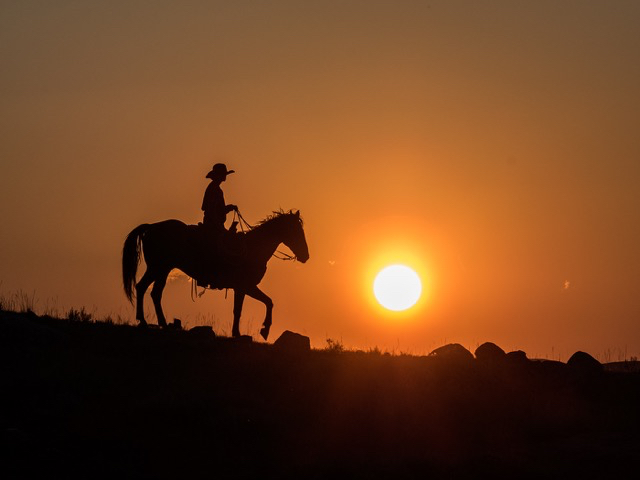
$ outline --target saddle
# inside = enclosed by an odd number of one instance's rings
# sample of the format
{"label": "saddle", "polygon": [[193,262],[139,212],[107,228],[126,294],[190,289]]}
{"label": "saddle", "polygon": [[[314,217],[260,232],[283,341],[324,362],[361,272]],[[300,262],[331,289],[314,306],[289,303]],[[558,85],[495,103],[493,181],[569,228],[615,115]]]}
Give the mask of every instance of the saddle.
{"label": "saddle", "polygon": [[237,222],[234,222],[229,230],[217,230],[206,227],[201,223],[190,226],[194,250],[200,258],[202,267],[202,278],[198,278],[198,283],[209,288],[221,289],[226,288],[228,281],[232,276],[243,256],[246,248],[242,234],[236,231]]}

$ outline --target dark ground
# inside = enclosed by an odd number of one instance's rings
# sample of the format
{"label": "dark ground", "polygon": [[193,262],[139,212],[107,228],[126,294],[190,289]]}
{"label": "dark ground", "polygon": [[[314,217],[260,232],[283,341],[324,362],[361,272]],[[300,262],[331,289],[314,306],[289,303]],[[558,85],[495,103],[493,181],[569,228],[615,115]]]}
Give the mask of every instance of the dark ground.
{"label": "dark ground", "polygon": [[1,449],[0,478],[98,478],[508,478],[636,478],[640,465],[640,372],[625,370],[625,364],[596,373],[559,363],[509,359],[489,363],[471,359],[381,355],[374,353],[315,350],[301,353],[194,332],[170,331],[36,317],[32,314],[0,312]]}

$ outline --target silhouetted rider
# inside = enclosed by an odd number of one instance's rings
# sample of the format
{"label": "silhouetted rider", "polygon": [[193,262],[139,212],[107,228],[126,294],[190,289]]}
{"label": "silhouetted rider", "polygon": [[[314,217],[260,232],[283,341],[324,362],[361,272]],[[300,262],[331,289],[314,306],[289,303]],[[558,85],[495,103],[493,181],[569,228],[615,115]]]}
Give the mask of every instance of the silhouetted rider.
{"label": "silhouetted rider", "polygon": [[234,170],[227,170],[226,164],[216,163],[206,177],[212,179],[205,192],[202,204],[202,209],[204,212],[203,226],[213,234],[221,234],[226,231],[224,226],[227,213],[238,210],[237,206],[232,204],[226,205],[220,184],[226,180],[227,175],[234,173]]}

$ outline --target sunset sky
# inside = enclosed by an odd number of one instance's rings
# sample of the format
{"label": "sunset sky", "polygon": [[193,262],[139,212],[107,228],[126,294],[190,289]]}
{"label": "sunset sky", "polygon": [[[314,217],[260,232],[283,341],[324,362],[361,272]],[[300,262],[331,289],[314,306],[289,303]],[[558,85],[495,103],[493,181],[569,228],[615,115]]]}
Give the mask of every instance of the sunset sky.
{"label": "sunset sky", "polygon": [[[0,295],[35,291],[38,311],[84,307],[98,318],[109,315],[134,321],[135,312],[122,291],[120,256],[125,235],[138,224],[175,218],[191,224],[202,220],[201,203],[211,165],[220,161],[236,171],[222,186],[228,203],[237,204],[248,222],[256,222],[278,208],[301,210],[311,257],[305,265],[272,259],[261,287],[275,302],[271,341],[288,329],[310,336],[314,347],[325,347],[327,338],[342,341],[346,347],[424,354],[445,343],[458,342],[471,349],[486,341],[536,356],[566,359],[578,349],[604,360],[640,354],[640,3],[635,1],[294,1],[22,1],[0,1],[0,220]],[[209,324],[229,335],[233,301],[218,290],[191,302],[189,279],[177,275],[164,291],[165,314],[188,325]],[[394,261],[413,266],[423,279],[424,295],[417,307],[403,313],[385,312],[373,299],[371,287],[376,271]],[[248,299],[240,330],[257,338],[264,307]]]}

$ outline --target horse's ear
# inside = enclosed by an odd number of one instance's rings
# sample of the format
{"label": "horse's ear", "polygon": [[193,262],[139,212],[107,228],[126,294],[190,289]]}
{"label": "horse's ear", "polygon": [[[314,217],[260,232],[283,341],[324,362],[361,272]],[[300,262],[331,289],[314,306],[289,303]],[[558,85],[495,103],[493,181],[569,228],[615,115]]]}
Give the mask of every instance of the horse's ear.
{"label": "horse's ear", "polygon": [[295,213],[296,217],[299,218],[300,218],[300,212],[298,209]]}

